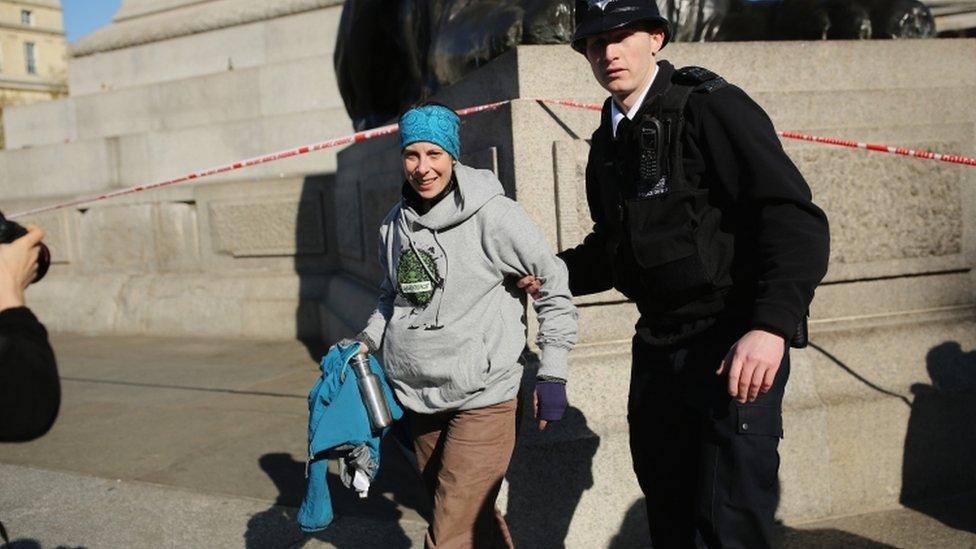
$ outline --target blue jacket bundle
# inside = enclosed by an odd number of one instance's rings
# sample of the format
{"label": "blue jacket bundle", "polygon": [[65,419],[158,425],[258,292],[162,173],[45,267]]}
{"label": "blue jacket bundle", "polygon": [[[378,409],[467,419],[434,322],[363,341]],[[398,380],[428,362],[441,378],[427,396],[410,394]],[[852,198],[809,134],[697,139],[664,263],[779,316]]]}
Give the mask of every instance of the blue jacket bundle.
{"label": "blue jacket bundle", "polygon": [[[327,528],[334,518],[327,481],[328,459],[338,449],[352,449],[346,456],[353,455],[358,463],[369,462],[368,475],[371,480],[378,470],[380,440],[390,428],[377,433],[372,430],[360,393],[355,374],[348,362],[358,350],[358,345],[343,347],[335,344],[321,361],[322,375],[309,393],[308,457],[306,493],[297,518],[300,528],[306,532],[316,532]],[[374,357],[369,356],[369,364],[372,371],[379,377],[394,421],[401,418],[404,413],[393,397],[381,367]]]}

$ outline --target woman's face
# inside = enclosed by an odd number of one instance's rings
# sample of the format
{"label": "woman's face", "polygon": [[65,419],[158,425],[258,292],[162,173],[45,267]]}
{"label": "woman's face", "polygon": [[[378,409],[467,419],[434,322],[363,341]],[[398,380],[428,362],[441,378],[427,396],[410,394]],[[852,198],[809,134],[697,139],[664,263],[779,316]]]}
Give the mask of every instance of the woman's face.
{"label": "woman's face", "polygon": [[437,145],[429,142],[417,142],[407,146],[404,150],[402,155],[405,177],[413,189],[424,199],[431,199],[437,196],[449,184],[453,171],[453,158],[444,149]]}

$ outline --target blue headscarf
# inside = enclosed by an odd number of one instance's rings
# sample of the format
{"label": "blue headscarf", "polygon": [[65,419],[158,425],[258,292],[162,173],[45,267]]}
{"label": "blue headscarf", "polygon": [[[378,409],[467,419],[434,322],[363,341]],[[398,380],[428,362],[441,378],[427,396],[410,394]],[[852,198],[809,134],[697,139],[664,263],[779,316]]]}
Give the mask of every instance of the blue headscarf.
{"label": "blue headscarf", "polygon": [[460,124],[460,119],[455,112],[444,106],[432,104],[411,109],[402,115],[399,122],[401,151],[411,144],[418,142],[429,142],[438,145],[451,155],[455,161],[460,159],[460,140],[459,136]]}

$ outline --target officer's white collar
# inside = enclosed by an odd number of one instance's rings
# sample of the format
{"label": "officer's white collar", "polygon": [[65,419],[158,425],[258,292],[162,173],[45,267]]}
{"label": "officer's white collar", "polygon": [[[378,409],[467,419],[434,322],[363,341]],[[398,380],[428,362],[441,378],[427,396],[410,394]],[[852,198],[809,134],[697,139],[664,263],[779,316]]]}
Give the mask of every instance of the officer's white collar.
{"label": "officer's white collar", "polygon": [[[645,99],[653,84],[660,69],[655,64],[654,74],[635,103],[630,108],[626,115],[628,119],[633,120],[643,104]],[[615,140],[618,124],[625,116],[620,110],[615,99],[611,100],[611,112],[612,134]]]}

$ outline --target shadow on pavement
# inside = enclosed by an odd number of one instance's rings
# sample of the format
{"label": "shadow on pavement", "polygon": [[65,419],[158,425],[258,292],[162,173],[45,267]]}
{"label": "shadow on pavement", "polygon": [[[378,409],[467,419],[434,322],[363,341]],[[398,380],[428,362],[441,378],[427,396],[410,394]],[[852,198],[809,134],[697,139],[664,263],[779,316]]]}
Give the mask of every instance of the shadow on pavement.
{"label": "shadow on pavement", "polygon": [[6,549],[42,549],[40,543],[35,540],[31,539],[25,539],[19,540],[15,539],[8,544],[0,546]]}
{"label": "shadow on pavement", "polygon": [[[807,530],[788,527],[781,524],[777,528],[775,546],[784,549],[814,549],[833,548],[856,549],[895,549],[893,546],[836,529],[813,529]],[[608,545],[608,549],[631,549],[652,547],[649,538],[644,500],[640,499],[630,508],[623,519],[619,532]]]}
{"label": "shadow on pavement", "polygon": [[911,388],[914,398],[905,441],[901,501],[905,506],[927,515],[954,529],[976,533],[976,514],[970,505],[960,507],[944,496],[976,492],[976,469],[972,461],[976,451],[976,424],[973,420],[976,415],[976,351],[964,352],[959,342],[947,341],[931,349],[925,357],[931,384],[914,384]]}
{"label": "shadow on pavement", "polygon": [[305,491],[305,463],[285,453],[273,453],[262,456],[259,461],[261,468],[275,484],[279,494],[273,505],[268,509],[251,517],[245,536],[245,546],[249,549],[287,547],[301,547],[305,541],[312,539],[330,543],[340,548],[387,548],[410,547],[411,541],[398,522],[404,517],[403,509],[419,510],[421,516],[425,513],[419,477],[391,437],[386,437],[381,446],[381,467],[366,499],[360,499],[354,492],[342,485],[337,476],[330,472],[328,480],[336,520],[325,531],[314,534],[301,533],[295,519]]}
{"label": "shadow on pavement", "polygon": [[622,521],[619,531],[610,541],[608,545],[608,549],[627,549],[641,547],[651,547],[645,500],[642,498],[633,504],[626,513]]}
{"label": "shadow on pavement", "polygon": [[552,423],[542,434],[537,435],[532,413],[525,413],[521,431],[522,442],[517,445],[507,475],[509,485],[506,519],[516,547],[546,548],[565,547],[565,540],[571,523],[583,493],[593,486],[592,463],[601,439],[588,428],[586,418],[579,409],[569,406],[562,421]]}
{"label": "shadow on pavement", "polygon": [[778,532],[779,538],[777,546],[786,549],[810,549],[833,548],[856,549],[897,549],[896,547],[836,529],[813,529],[809,530],[797,529],[782,526]]}
{"label": "shadow on pavement", "polygon": [[[5,545],[0,545],[0,548],[5,549],[43,549],[43,546],[38,541],[31,539],[16,539]],[[87,549],[82,546],[72,547],[70,548],[66,546],[60,545],[53,549]]]}

